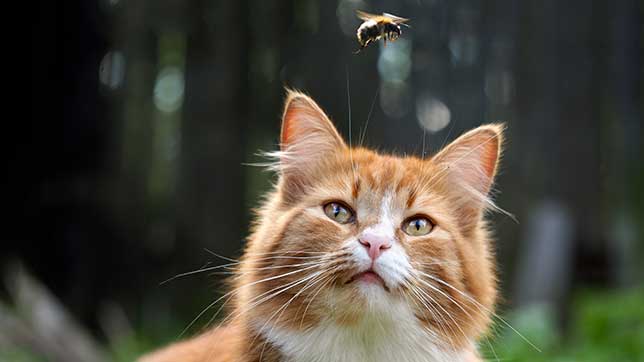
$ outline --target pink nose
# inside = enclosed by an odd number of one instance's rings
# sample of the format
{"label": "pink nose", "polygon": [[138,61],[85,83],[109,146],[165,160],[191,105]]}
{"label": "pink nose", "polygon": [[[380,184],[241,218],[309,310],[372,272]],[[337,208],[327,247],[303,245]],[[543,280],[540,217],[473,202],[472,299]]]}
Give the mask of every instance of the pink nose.
{"label": "pink nose", "polygon": [[369,257],[374,261],[380,256],[383,251],[390,248],[392,244],[389,238],[374,234],[363,234],[358,240],[362,245],[366,247]]}

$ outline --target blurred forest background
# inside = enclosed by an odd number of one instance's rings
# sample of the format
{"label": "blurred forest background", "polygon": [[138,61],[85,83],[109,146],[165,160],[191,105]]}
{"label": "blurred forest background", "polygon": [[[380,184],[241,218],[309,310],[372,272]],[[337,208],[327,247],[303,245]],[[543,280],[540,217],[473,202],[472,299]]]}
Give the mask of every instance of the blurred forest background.
{"label": "blurred forest background", "polygon": [[[504,298],[500,313],[543,351],[539,353],[502,324],[483,346],[487,359],[531,361],[644,361],[644,138],[642,129],[644,105],[644,1],[635,0],[608,1],[428,0],[303,0],[281,1],[79,0],[38,3],[29,16],[32,29],[31,121],[24,132],[12,135],[6,183],[10,217],[0,250],[0,361],[80,361],[131,360],[139,353],[175,339],[197,314],[221,293],[221,277],[200,274],[160,285],[163,280],[180,273],[223,262],[203,249],[238,258],[254,207],[275,176],[244,163],[262,162],[255,152],[276,149],[285,84],[308,92],[329,113],[345,136],[356,140],[364,133],[365,144],[389,152],[421,154],[424,144],[431,153],[469,128],[492,121],[506,121],[508,143],[497,184],[499,205],[516,216],[518,223],[503,215],[492,215],[498,237],[497,251]],[[412,19],[402,38],[386,47],[374,44],[357,56],[355,9],[377,13],[385,11]],[[208,312],[187,334],[197,333],[212,316]]]}

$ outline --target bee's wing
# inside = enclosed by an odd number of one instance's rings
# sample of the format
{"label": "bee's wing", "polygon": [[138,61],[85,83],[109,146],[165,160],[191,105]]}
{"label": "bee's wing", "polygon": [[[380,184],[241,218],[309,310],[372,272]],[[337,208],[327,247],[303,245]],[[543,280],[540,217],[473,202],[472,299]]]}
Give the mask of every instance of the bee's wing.
{"label": "bee's wing", "polygon": [[391,20],[397,24],[402,24],[407,22],[411,19],[399,17],[395,15],[387,13],[383,13],[381,17],[385,17]]}
{"label": "bee's wing", "polygon": [[382,15],[378,15],[365,12],[360,10],[356,10],[356,16],[360,19],[365,21],[369,20],[373,20],[377,21],[378,19],[383,17]]}

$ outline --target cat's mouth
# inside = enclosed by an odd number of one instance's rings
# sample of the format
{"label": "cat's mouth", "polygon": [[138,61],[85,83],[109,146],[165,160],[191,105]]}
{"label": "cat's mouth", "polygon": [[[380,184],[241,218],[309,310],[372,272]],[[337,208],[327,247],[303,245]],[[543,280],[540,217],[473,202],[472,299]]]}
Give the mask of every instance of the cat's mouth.
{"label": "cat's mouth", "polygon": [[346,284],[357,282],[362,283],[382,286],[385,290],[389,291],[389,290],[381,276],[376,272],[372,269],[357,273],[348,280]]}

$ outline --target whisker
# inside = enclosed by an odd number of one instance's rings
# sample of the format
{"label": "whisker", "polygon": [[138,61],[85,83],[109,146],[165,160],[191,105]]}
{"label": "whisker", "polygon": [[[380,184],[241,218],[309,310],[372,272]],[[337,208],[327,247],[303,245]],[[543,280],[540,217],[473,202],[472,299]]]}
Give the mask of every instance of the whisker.
{"label": "whisker", "polygon": [[345,67],[346,73],[346,86],[347,90],[348,112],[348,121],[349,125],[348,129],[349,151],[351,164],[352,168],[353,178],[354,182],[357,182],[356,171],[356,167],[353,159],[352,146],[352,115],[351,108],[350,89],[349,70],[348,65]]}
{"label": "whisker", "polygon": [[[439,308],[449,317],[462,334],[467,341],[467,336],[460,326],[459,324],[449,312],[438,302],[432,297],[420,288],[417,288],[420,293],[421,293],[427,297]],[[447,325],[448,325],[453,334],[455,332],[448,323]]]}
{"label": "whisker", "polygon": [[[299,281],[304,280],[310,276],[310,275],[302,278],[282,285],[272,289],[250,299],[247,303],[247,307],[245,309],[238,311],[233,317],[233,313],[224,319],[224,322],[231,318],[235,318],[240,315],[253,308],[278,295],[282,292],[288,289],[293,286],[293,284]],[[276,291],[283,287],[290,287],[283,290],[279,291],[274,294],[264,298],[260,300],[259,299],[266,295]],[[332,260],[326,264],[320,264],[321,270],[327,270],[326,265],[329,265],[334,261]],[[301,269],[306,270],[311,269],[311,267]]]}
{"label": "whisker", "polygon": [[[228,301],[230,301],[235,294],[241,290],[242,286],[228,293],[219,299],[222,299],[228,295],[228,297],[209,321],[207,324],[208,326],[214,320],[223,308]],[[295,283],[301,279],[285,283],[265,292],[258,295],[250,299],[248,303],[252,303],[262,297],[273,292],[282,288],[287,287]],[[226,316],[226,318],[221,322],[224,323],[229,319],[233,319],[233,314]],[[255,305],[253,307],[262,303],[270,298],[263,300]],[[249,306],[243,311],[246,311],[253,308]],[[237,315],[241,315],[243,313],[237,313]]]}
{"label": "whisker", "polygon": [[421,157],[423,159],[425,159],[426,151],[425,153],[426,141],[426,129],[423,126],[422,148]]}
{"label": "whisker", "polygon": [[[325,271],[323,270],[318,272],[313,279],[309,280],[305,286],[292,297],[281,307],[274,312],[259,330],[263,330],[266,326],[273,318],[279,312],[276,322],[277,323],[282,316],[284,312],[288,307],[292,301],[296,299],[299,295],[312,286],[325,278],[319,278],[319,275],[323,275]],[[264,350],[266,346],[266,341],[264,345],[260,354],[260,361],[261,361]],[[270,335],[274,329],[276,324],[274,324],[268,334]],[[254,341],[250,343],[252,345]]]}
{"label": "whisker", "polygon": [[477,306],[496,318],[509,328],[515,333],[522,339],[538,352],[542,352],[542,350],[536,346],[531,342],[522,334],[513,327],[507,321],[497,314],[477,301],[466,293],[439,278],[433,276],[419,271],[422,274],[429,278],[450,288],[469,300]]}
{"label": "whisker", "polygon": [[451,125],[445,138],[441,145],[440,149],[443,149],[454,127],[455,123],[453,121]]}
{"label": "whisker", "polygon": [[[295,250],[293,251],[279,251],[271,252],[253,253],[247,252],[243,254],[246,256],[258,256],[279,255],[288,256],[288,254],[321,255],[330,254],[327,252],[299,251]],[[233,262],[240,262],[240,260],[235,259],[218,254],[206,248],[204,248],[205,251],[212,255],[225,260]],[[304,258],[308,257],[312,258],[315,256],[290,256],[293,258],[299,257],[300,258]]]}
{"label": "whisker", "polygon": [[179,278],[204,272],[229,267],[234,265],[238,265],[238,263],[231,263],[229,264],[225,264],[211,267],[203,268],[197,270],[181,273],[176,275],[161,282],[159,285],[163,285],[169,282]]}
{"label": "whisker", "polygon": [[328,276],[323,284],[320,285],[307,304],[307,305],[303,312],[300,324],[300,328],[302,327],[304,320],[304,319],[311,304],[315,299],[322,289],[328,285],[328,284],[334,280],[333,276]]}
{"label": "whisker", "polygon": [[220,255],[212,251],[207,248],[204,248],[204,252],[205,251],[212,255],[225,260],[233,262],[238,262],[238,260],[237,260]]}
{"label": "whisker", "polygon": [[500,362],[499,358],[488,336],[484,336],[486,343],[492,352],[492,353],[494,356],[496,362]]}
{"label": "whisker", "polygon": [[[437,291],[438,292],[449,300],[460,309],[472,320],[474,320],[473,316],[466,311],[458,302],[445,293],[444,293],[439,289],[428,283],[419,278],[419,280],[427,285],[433,290]],[[466,339],[468,338],[462,329],[450,314],[446,311],[445,311],[450,317],[452,320],[457,326],[465,338]]]}
{"label": "whisker", "polygon": [[322,252],[324,251],[319,252],[309,251],[303,251],[293,250],[291,251],[278,251],[272,252],[252,253],[248,252],[244,254],[246,255],[250,255],[257,256],[265,255],[286,254],[330,254],[327,252]]}
{"label": "whisker", "polygon": [[276,269],[292,267],[296,267],[314,265],[320,265],[326,262],[325,260],[318,260],[316,261],[309,261],[301,263],[292,264],[278,265],[271,265],[263,267],[251,268],[246,268],[243,270],[250,271],[260,271]]}
{"label": "whisker", "polygon": [[[176,275],[161,282],[159,285],[163,285],[169,282],[179,278],[213,270],[220,269],[237,270],[231,267],[240,265],[241,262],[229,258],[223,257],[226,260],[230,260],[234,262],[211,267],[203,268],[197,270],[181,273]],[[308,257],[286,256],[273,256],[265,258],[255,259],[252,261],[264,261],[278,259],[322,259],[323,256]],[[284,267],[290,267],[303,266],[310,265],[307,263],[303,263],[299,264],[295,264],[280,266],[276,266],[264,267],[267,269],[276,269]],[[248,270],[258,271],[263,270],[263,268],[254,268]],[[331,257],[336,254],[334,253],[330,254],[326,253]],[[221,257],[221,256],[214,253],[212,254]],[[214,274],[220,274],[218,273],[211,273]]]}
{"label": "whisker", "polygon": [[274,265],[258,268],[246,268],[241,271],[237,268],[233,268],[228,266],[226,267],[227,271],[223,271],[210,273],[210,275],[228,274],[229,275],[243,275],[254,274],[255,272],[259,272],[269,270],[288,268],[292,268],[304,266],[317,265],[321,265],[323,262],[317,261],[315,262],[310,262],[294,264],[278,265]]}
{"label": "whisker", "polygon": [[423,306],[425,310],[429,311],[433,318],[438,324],[439,328],[443,331],[445,335],[449,335],[448,334],[445,328],[445,321],[440,313],[436,309],[432,307],[432,304],[428,301],[421,295],[419,293],[418,288],[413,285],[410,283],[406,285],[412,293],[417,297],[411,300],[418,300]]}
{"label": "whisker", "polygon": [[205,328],[209,328],[213,322],[221,312],[228,302],[233,298],[234,294],[230,294],[217,310],[213,315],[208,321]]}
{"label": "whisker", "polygon": [[230,291],[214,301],[207,306],[189,323],[182,331],[179,335],[180,339],[203,315],[221,300],[230,295],[235,291]]}
{"label": "whisker", "polygon": [[291,275],[317,267],[319,265],[314,265],[308,267],[284,273],[274,276],[269,277],[243,285],[225,294],[221,297],[211,303],[194,318],[185,329],[181,332],[180,337],[199,319],[210,309],[217,303],[224,298],[232,294],[236,294],[243,288],[248,287],[264,282],[281,278],[285,276]]}
{"label": "whisker", "polygon": [[279,255],[271,256],[263,258],[254,258],[248,260],[251,262],[264,261],[268,260],[289,259],[303,260],[320,259],[331,257],[336,254],[327,254],[329,255],[311,256],[297,256]]}
{"label": "whisker", "polygon": [[446,266],[444,265],[451,266],[460,265],[460,263],[454,261],[446,260],[435,260],[437,261],[427,262],[414,262],[415,265],[420,266]]}
{"label": "whisker", "polygon": [[362,147],[366,134],[369,123],[375,104],[378,94],[379,96],[380,89],[380,85],[376,88],[376,92],[372,100],[370,109],[363,129],[362,131],[359,139],[359,143],[360,147]]}

